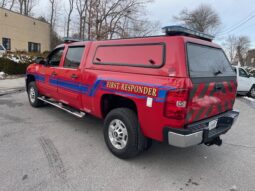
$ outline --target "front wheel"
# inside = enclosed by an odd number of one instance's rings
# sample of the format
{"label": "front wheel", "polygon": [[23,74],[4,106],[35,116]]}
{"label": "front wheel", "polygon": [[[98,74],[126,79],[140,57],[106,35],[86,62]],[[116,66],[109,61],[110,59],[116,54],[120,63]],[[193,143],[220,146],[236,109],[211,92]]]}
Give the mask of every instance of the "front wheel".
{"label": "front wheel", "polygon": [[249,96],[253,98],[255,98],[255,86],[254,84],[250,90],[249,95]]}
{"label": "front wheel", "polygon": [[104,125],[104,138],[107,146],[110,151],[116,156],[123,159],[130,158],[135,156],[145,149],[147,139],[141,133],[137,116],[134,111],[127,108],[117,108],[110,111],[105,120]]}
{"label": "front wheel", "polygon": [[31,105],[31,106],[35,107],[39,107],[43,105],[44,103],[44,102],[38,99],[39,95],[39,93],[36,85],[35,82],[30,82],[28,86],[28,98]]}

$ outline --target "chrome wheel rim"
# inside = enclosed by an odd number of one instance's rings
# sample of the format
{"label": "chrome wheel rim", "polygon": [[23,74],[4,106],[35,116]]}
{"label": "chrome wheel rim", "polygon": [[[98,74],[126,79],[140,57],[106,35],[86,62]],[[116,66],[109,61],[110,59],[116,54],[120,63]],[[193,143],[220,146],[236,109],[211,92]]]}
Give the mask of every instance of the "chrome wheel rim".
{"label": "chrome wheel rim", "polygon": [[30,100],[33,104],[34,103],[36,98],[35,93],[35,89],[32,87],[31,86],[29,93]]}
{"label": "chrome wheel rim", "polygon": [[255,98],[255,88],[252,88],[250,93],[253,98]]}
{"label": "chrome wheel rim", "polygon": [[128,134],[127,129],[125,125],[122,121],[118,119],[114,119],[109,125],[108,132],[109,139],[111,143],[114,147],[114,148],[118,149],[122,149],[126,147],[128,139]]}

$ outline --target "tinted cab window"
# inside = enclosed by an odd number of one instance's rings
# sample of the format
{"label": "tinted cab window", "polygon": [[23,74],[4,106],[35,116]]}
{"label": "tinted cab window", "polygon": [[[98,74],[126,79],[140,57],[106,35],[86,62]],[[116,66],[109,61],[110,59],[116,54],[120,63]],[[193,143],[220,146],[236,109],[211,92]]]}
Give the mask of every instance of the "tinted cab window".
{"label": "tinted cab window", "polygon": [[78,68],[81,62],[82,57],[84,52],[84,48],[86,48],[84,46],[81,46],[77,47],[69,47],[65,58],[64,65],[65,68]]}
{"label": "tinted cab window", "polygon": [[55,50],[49,55],[47,61],[48,59],[48,65],[54,67],[58,67],[59,65],[63,54],[64,48],[59,48],[61,49],[57,49]]}

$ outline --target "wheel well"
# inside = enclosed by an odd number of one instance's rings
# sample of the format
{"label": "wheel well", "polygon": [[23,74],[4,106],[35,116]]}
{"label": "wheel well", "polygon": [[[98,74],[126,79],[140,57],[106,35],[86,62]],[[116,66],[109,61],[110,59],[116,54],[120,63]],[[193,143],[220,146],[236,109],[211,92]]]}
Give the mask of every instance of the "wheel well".
{"label": "wheel well", "polygon": [[26,88],[28,91],[28,86],[30,82],[35,81],[35,77],[34,76],[29,74],[28,76],[27,74],[26,83]]}
{"label": "wheel well", "polygon": [[109,94],[105,94],[107,95],[103,95],[101,99],[101,112],[104,119],[106,116],[112,109],[124,107],[124,108],[128,108],[132,110],[136,113],[137,113],[137,108],[135,102],[133,100],[123,97],[115,95]]}

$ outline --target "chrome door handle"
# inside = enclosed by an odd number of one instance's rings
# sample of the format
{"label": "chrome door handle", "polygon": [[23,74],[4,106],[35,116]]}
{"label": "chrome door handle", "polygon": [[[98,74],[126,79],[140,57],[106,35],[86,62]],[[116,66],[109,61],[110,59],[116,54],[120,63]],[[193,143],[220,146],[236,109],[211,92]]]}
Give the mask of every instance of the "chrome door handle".
{"label": "chrome door handle", "polygon": [[79,77],[75,74],[72,74],[71,77],[73,79],[77,79]]}
{"label": "chrome door handle", "polygon": [[58,74],[54,71],[54,73],[53,71],[51,75],[53,76],[53,77],[57,75]]}

